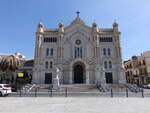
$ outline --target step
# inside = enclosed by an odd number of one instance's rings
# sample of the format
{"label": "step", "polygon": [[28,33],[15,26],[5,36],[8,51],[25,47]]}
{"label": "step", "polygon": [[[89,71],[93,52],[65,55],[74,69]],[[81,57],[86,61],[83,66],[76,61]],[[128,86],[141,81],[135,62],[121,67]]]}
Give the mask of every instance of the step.
{"label": "step", "polygon": [[98,91],[95,84],[70,84],[68,85],[61,85],[60,90],[65,91],[67,87],[67,91],[70,92],[87,92]]}
{"label": "step", "polygon": [[96,88],[96,85],[94,84],[68,84],[66,85],[62,85],[59,87],[64,88]]}
{"label": "step", "polygon": [[[60,92],[65,92],[67,87],[67,91],[70,92],[97,92],[98,91],[95,84],[66,84],[64,85],[65,84],[61,85],[60,86],[59,90],[56,90]],[[49,89],[53,86],[49,84],[39,84],[35,85],[32,89],[31,92],[33,92],[37,89],[34,88],[38,88],[38,91],[41,92],[47,92],[51,90]]]}

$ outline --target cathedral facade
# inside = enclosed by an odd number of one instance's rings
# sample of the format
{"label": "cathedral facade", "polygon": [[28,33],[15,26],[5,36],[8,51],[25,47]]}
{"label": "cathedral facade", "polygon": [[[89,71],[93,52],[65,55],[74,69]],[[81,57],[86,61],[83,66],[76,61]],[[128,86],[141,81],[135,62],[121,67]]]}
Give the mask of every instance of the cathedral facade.
{"label": "cathedral facade", "polygon": [[115,83],[117,84],[121,83],[125,83],[124,71],[122,67],[121,49],[120,44],[120,32],[118,29],[118,24],[115,22],[113,23],[112,28],[98,28],[98,25],[94,22],[91,27],[85,24],[85,23],[80,17],[78,12],[77,17],[72,21],[70,25],[65,27],[63,23],[58,23],[58,28],[54,29],[46,29],[42,23],[39,23],[36,34],[35,51],[35,55],[34,62],[32,83],[47,84],[51,84],[56,76],[56,68],[59,68],[60,72],[59,73],[60,84],[98,84],[96,83],[104,84],[102,83],[111,84]]}

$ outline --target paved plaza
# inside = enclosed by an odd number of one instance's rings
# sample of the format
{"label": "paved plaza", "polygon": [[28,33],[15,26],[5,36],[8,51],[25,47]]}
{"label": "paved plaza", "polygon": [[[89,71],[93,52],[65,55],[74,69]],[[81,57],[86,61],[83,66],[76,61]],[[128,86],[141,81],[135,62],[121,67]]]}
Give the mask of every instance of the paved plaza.
{"label": "paved plaza", "polygon": [[65,98],[65,97],[20,97],[3,97],[1,98],[0,99],[0,113],[149,113],[150,111],[150,98],[109,98],[87,97],[77,98],[77,97],[72,98],[72,97]]}

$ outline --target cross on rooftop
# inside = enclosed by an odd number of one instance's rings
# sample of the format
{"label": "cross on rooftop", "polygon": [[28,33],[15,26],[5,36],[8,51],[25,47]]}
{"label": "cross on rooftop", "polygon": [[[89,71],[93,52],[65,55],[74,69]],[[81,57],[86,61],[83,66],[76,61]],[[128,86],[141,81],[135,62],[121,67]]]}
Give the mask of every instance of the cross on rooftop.
{"label": "cross on rooftop", "polygon": [[78,17],[79,17],[80,12],[78,11],[76,12]]}

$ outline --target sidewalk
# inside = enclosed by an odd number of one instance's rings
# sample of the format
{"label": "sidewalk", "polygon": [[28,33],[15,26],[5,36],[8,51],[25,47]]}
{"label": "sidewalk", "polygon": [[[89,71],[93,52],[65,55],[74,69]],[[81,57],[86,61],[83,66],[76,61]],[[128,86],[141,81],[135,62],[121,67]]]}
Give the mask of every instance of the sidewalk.
{"label": "sidewalk", "polygon": [[87,98],[87,97],[78,98],[74,97],[75,98],[67,97],[69,98],[61,97],[51,97],[53,98],[45,97],[34,97],[36,98],[28,97],[23,97],[19,98],[15,97],[4,97],[0,98],[0,113],[150,113],[150,98],[104,98],[92,97]]}

